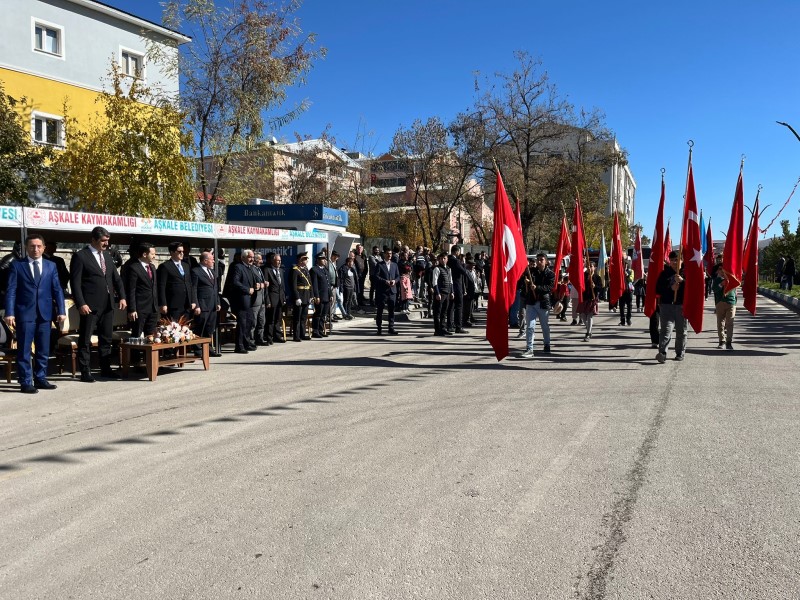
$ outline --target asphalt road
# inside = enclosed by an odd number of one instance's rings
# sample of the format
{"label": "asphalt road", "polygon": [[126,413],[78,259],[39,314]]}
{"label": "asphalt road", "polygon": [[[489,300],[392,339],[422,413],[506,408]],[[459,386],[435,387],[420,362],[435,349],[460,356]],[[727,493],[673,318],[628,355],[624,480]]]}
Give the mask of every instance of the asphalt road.
{"label": "asphalt road", "polygon": [[[717,351],[712,314],[706,314],[706,333],[690,336],[686,361],[656,364],[642,315],[634,315],[634,327],[618,327],[616,313],[600,314],[592,342],[584,344],[578,327],[553,324],[553,355],[496,362],[481,332],[445,339],[432,337],[427,322],[402,323],[398,338],[376,338],[367,318],[351,322],[329,339],[264,348],[246,357],[226,352],[207,373],[197,366],[162,371],[155,384],[141,380],[84,384],[55,376],[59,389],[29,397],[4,384],[0,392],[0,599],[263,599],[639,599],[800,599],[800,413],[798,409],[800,317],[762,298],[757,319],[738,309],[734,352]],[[524,344],[512,339],[517,354]]]}

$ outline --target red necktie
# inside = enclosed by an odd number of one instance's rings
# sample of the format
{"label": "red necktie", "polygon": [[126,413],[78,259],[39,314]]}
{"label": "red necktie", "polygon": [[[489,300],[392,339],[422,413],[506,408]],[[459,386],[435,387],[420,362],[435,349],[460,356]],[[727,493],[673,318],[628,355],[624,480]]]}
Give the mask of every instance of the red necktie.
{"label": "red necktie", "polygon": [[153,280],[153,275],[152,266],[149,264],[147,264],[147,271],[150,279]]}
{"label": "red necktie", "polygon": [[106,273],[106,266],[102,250],[100,253],[99,251],[100,266],[102,271],[105,276]]}

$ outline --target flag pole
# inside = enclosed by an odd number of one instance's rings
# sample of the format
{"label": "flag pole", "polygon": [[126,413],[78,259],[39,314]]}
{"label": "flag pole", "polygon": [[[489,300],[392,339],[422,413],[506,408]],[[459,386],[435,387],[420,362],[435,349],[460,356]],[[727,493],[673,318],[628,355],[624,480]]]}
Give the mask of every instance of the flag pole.
{"label": "flag pole", "polygon": [[[694,142],[691,139],[686,142],[689,147],[689,152],[686,183],[684,199],[684,220],[686,217],[688,197],[689,174],[691,170],[692,160],[692,155]],[[684,236],[686,233],[686,225],[685,221],[682,225],[681,235],[678,253],[678,264],[679,270],[683,260],[683,249],[685,241]],[[678,291],[677,288],[674,292],[674,298],[673,302],[677,302]],[[679,271],[675,274],[679,275]]]}

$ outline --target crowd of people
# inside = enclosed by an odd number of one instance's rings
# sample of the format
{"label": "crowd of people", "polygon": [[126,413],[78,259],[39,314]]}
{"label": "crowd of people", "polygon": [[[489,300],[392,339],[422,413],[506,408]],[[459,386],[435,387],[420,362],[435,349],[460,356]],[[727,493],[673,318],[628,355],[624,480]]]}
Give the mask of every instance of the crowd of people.
{"label": "crowd of people", "polygon": [[[91,368],[92,337],[96,332],[100,377],[113,378],[119,376],[112,366],[113,310],[126,310],[132,337],[152,338],[161,320],[189,323],[196,335],[217,340],[219,322],[235,323],[234,353],[247,354],[261,347],[287,342],[285,322],[294,342],[328,337],[336,320],[350,320],[374,307],[376,335],[397,335],[396,314],[410,312],[412,302],[431,321],[435,337],[467,334],[491,280],[491,260],[484,252],[464,254],[458,244],[439,254],[420,246],[373,247],[369,255],[360,243],[344,257],[323,250],[315,255],[311,267],[309,253],[301,253],[287,274],[281,255],[245,249],[233,256],[225,278],[225,263],[216,259],[213,248],[202,249],[197,257],[189,255],[189,245],[177,240],[168,245],[169,258],[156,267],[156,248],[148,242],[137,242],[129,248],[129,259],[124,262],[109,249],[110,233],[102,227],[93,228],[89,245],[73,254],[69,269],[53,244],[33,233],[0,262],[0,275],[5,293],[5,324],[14,331],[18,344],[18,376],[22,392],[31,393],[56,387],[47,380],[47,353],[37,353],[32,369],[31,342],[38,348],[50,348],[51,325],[65,320],[65,298],[72,297],[80,315],[77,361],[82,382],[91,383],[96,380]],[[587,262],[581,297],[566,273],[555,272],[544,253],[532,257],[517,285],[517,299],[511,312],[510,327],[519,327],[518,337],[526,337],[522,358],[533,358],[537,327],[541,330],[543,354],[551,353],[550,317],[565,322],[571,306],[571,324],[584,327],[584,343],[592,340],[594,321],[607,291],[594,263]],[[674,333],[675,361],[685,359],[686,321],[682,314],[683,281],[679,255],[673,251],[655,286],[659,300],[656,311],[650,318],[650,335],[658,363],[664,363]],[[732,350],[737,292],[726,290],[721,254],[708,274],[708,292],[714,293],[719,349]],[[608,308],[619,313],[619,326],[631,326],[634,299],[637,313],[644,310],[648,276],[636,280],[628,258],[624,272],[624,289],[617,303]],[[220,347],[211,345],[210,356],[220,357]],[[793,263],[781,265],[784,273],[793,268]]]}

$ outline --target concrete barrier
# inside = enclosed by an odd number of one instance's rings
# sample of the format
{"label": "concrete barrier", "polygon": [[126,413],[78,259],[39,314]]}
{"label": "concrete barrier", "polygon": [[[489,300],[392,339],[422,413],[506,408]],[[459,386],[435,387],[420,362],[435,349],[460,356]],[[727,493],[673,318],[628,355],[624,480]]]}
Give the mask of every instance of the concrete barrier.
{"label": "concrete barrier", "polygon": [[800,298],[794,297],[775,290],[759,287],[758,289],[758,293],[764,296],[772,299],[800,315]]}

